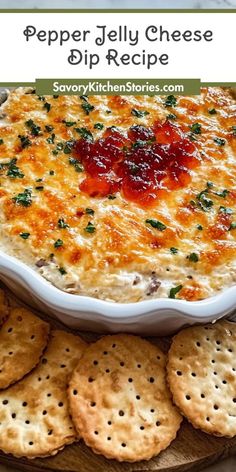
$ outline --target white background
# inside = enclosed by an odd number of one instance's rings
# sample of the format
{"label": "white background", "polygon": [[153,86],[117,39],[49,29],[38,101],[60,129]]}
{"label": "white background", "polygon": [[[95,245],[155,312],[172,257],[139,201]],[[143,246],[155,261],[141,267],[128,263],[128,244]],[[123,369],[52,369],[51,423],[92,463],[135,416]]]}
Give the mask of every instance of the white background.
{"label": "white background", "polygon": [[[235,14],[229,13],[155,13],[121,13],[117,14],[91,13],[84,14],[76,13],[42,13],[12,14],[0,14],[0,23],[1,65],[0,82],[30,82],[38,78],[155,78],[199,78],[205,82],[235,82],[235,63],[232,52],[236,42],[235,25]],[[144,49],[149,52],[160,54],[167,53],[169,57],[169,65],[163,66],[158,64],[147,71],[146,66],[131,66],[108,67],[105,57],[108,48],[118,49],[121,54],[128,53],[140,52]],[[146,26],[151,25],[161,26],[172,31],[178,29],[182,31],[189,30],[213,30],[214,41],[210,42],[184,42],[149,42],[144,39],[144,31]],[[66,29],[70,31],[86,29],[93,30],[86,43],[70,41],[61,46],[56,43],[49,47],[45,42],[39,42],[35,37],[27,43],[23,31],[27,25],[33,25],[39,30]],[[94,39],[97,34],[96,25],[106,25],[111,29],[116,29],[120,25],[126,24],[130,29],[139,29],[141,38],[138,46],[131,46],[127,43],[109,42],[101,47],[94,45]],[[101,58],[100,63],[91,70],[83,64],[71,66],[67,60],[71,48],[86,49],[90,52],[99,54]]]}

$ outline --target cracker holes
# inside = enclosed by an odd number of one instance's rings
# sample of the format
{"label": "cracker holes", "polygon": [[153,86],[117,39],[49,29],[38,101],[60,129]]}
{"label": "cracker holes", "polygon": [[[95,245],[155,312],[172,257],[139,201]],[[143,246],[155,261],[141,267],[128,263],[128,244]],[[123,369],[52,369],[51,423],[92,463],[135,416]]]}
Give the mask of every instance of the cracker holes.
{"label": "cracker holes", "polygon": [[140,427],[141,432],[142,431],[146,428],[142,425]]}
{"label": "cracker holes", "polygon": [[112,421],[109,420],[107,423],[109,426],[112,425]]}
{"label": "cracker holes", "polygon": [[15,419],[16,417],[16,413],[12,413],[11,415],[12,419]]}
{"label": "cracker holes", "polygon": [[32,442],[31,440],[28,444],[31,446],[35,445],[34,444],[33,440]]}
{"label": "cracker holes", "polygon": [[154,409],[150,409],[150,412],[153,413],[156,411]]}
{"label": "cracker holes", "polygon": [[153,377],[151,377],[147,380],[151,383],[154,383],[155,382],[155,378]]}
{"label": "cracker holes", "polygon": [[38,382],[40,382],[42,380],[41,377],[38,377]]}
{"label": "cracker holes", "polygon": [[228,350],[229,353],[232,353],[233,351],[230,347]]}
{"label": "cracker holes", "polygon": [[11,351],[7,354],[10,356],[12,356],[14,354],[13,351]]}
{"label": "cracker holes", "polygon": [[133,382],[133,378],[128,378],[128,382],[131,383]]}
{"label": "cracker holes", "polygon": [[48,436],[51,436],[53,434],[53,430],[52,429],[48,431]]}
{"label": "cracker holes", "polygon": [[7,332],[10,333],[14,330],[12,329],[14,328],[10,327]]}
{"label": "cracker holes", "polygon": [[89,384],[90,382],[91,384],[94,380],[94,378],[90,377],[88,379]]}
{"label": "cracker holes", "polygon": [[182,371],[178,371],[180,370],[176,371],[176,373],[178,376],[182,376]]}
{"label": "cracker holes", "polygon": [[68,348],[65,349],[66,352],[70,352],[70,349]]}
{"label": "cracker holes", "polygon": [[100,433],[98,431],[94,431],[94,434],[97,435]]}
{"label": "cracker holes", "polygon": [[4,405],[7,405],[9,403],[8,400],[7,401],[6,399],[2,401],[3,406]]}
{"label": "cracker holes", "polygon": [[49,380],[50,379],[50,375],[47,375],[46,378],[46,380]]}
{"label": "cracker holes", "polygon": [[216,339],[216,343],[217,345],[221,345],[221,341],[217,340]]}
{"label": "cracker holes", "polygon": [[122,360],[120,363],[121,368],[122,367],[126,365],[125,364]]}
{"label": "cracker holes", "polygon": [[66,368],[66,365],[65,364],[61,364],[60,367],[61,368]]}
{"label": "cracker holes", "polygon": [[202,346],[201,345],[201,344],[198,340],[196,343],[197,348],[198,347]]}
{"label": "cracker holes", "polygon": [[35,335],[31,335],[31,338],[29,339],[34,340],[35,339]]}
{"label": "cracker holes", "polygon": [[91,403],[90,401],[90,406],[93,407],[97,406],[96,405],[96,402],[92,401]]}
{"label": "cracker holes", "polygon": [[156,421],[156,425],[158,428],[161,424],[161,422],[160,421]]}
{"label": "cracker holes", "polygon": [[105,371],[106,373],[110,373],[110,369],[106,369]]}
{"label": "cracker holes", "polygon": [[196,377],[197,376],[195,372],[192,372],[191,375],[192,377]]}
{"label": "cracker holes", "polygon": [[22,404],[22,407],[26,407],[28,404],[25,400]]}
{"label": "cracker holes", "polygon": [[107,441],[110,441],[111,439],[111,437],[107,437]]}
{"label": "cracker holes", "polygon": [[63,405],[63,402],[59,402],[58,404],[58,408],[59,406],[60,408],[63,407],[64,403]]}
{"label": "cracker holes", "polygon": [[136,399],[139,400],[141,399],[140,395],[136,395]]}
{"label": "cracker holes", "polygon": [[112,348],[116,348],[116,344],[114,344],[116,343],[112,344]]}
{"label": "cracker holes", "polygon": [[26,419],[25,424],[29,425],[30,424],[30,420],[27,420]]}
{"label": "cracker holes", "polygon": [[206,417],[206,421],[209,422],[210,422],[210,417]]}
{"label": "cracker holes", "polygon": [[123,417],[125,414],[123,410],[119,410],[119,414],[118,412],[119,416]]}
{"label": "cracker holes", "polygon": [[98,365],[98,361],[96,360],[94,360],[93,363],[93,365],[97,366]]}
{"label": "cracker holes", "polygon": [[232,400],[235,404],[236,402],[236,398],[233,398]]}
{"label": "cracker holes", "polygon": [[21,316],[18,316],[17,319],[17,321],[21,322],[23,319]]}
{"label": "cracker holes", "polygon": [[219,389],[219,386],[217,385],[215,385],[215,389]]}
{"label": "cracker holes", "polygon": [[107,351],[103,351],[104,356],[105,355],[108,355],[108,352]]}
{"label": "cracker holes", "polygon": [[222,380],[222,382],[225,386],[227,383],[227,382],[224,378],[224,380]]}
{"label": "cracker holes", "polygon": [[75,388],[73,391],[73,395],[75,396],[79,393],[78,392]]}
{"label": "cracker holes", "polygon": [[161,358],[158,354],[157,359],[158,360],[162,359]]}
{"label": "cracker holes", "polygon": [[137,364],[137,368],[140,369],[142,367],[141,364]]}
{"label": "cracker holes", "polygon": [[43,410],[42,415],[45,416],[47,415],[47,410]]}
{"label": "cracker holes", "polygon": [[191,400],[191,396],[187,394],[185,397],[187,401],[188,399],[188,401]]}
{"label": "cracker holes", "polygon": [[121,443],[121,445],[124,449],[126,447],[126,443]]}
{"label": "cracker holes", "polygon": [[214,404],[214,408],[213,406],[214,410],[216,410],[216,412],[219,408],[220,407],[216,404]]}
{"label": "cracker holes", "polygon": [[51,392],[47,393],[47,397],[51,397],[53,395],[50,393]]}
{"label": "cracker holes", "polygon": [[205,394],[201,393],[201,398],[205,399],[203,398],[205,398]]}
{"label": "cracker holes", "polygon": [[42,360],[42,364],[47,364],[48,360],[47,362],[47,358],[43,358]]}

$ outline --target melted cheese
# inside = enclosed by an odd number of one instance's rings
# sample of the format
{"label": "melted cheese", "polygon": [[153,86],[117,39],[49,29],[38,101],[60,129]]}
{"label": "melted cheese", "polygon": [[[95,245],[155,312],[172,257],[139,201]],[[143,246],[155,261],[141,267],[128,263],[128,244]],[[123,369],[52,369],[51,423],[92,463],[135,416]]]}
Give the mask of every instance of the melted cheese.
{"label": "melted cheese", "polygon": [[[171,287],[183,286],[176,297],[194,301],[208,297],[235,283],[236,275],[236,229],[230,229],[236,220],[236,139],[232,130],[236,123],[236,104],[230,92],[219,88],[204,88],[200,96],[188,97],[177,97],[177,105],[174,109],[166,108],[163,97],[153,96],[89,97],[89,102],[95,108],[87,115],[81,106],[83,102],[78,96],[45,97],[41,100],[34,94],[28,93],[23,89],[14,90],[1,108],[4,116],[0,128],[0,164],[6,164],[16,157],[16,165],[23,177],[7,176],[9,166],[0,166],[0,224],[0,246],[3,251],[16,257],[40,272],[49,281],[64,291],[120,302],[133,302],[145,299],[169,296]],[[79,190],[79,185],[84,178],[84,172],[76,172],[76,167],[69,162],[70,155],[59,149],[68,141],[80,138],[74,127],[84,127],[91,131],[95,139],[101,136],[105,130],[94,129],[94,123],[102,123],[104,127],[117,126],[125,133],[129,127],[135,124],[150,126],[157,120],[163,121],[170,112],[176,113],[178,123],[183,124],[187,130],[196,122],[201,125],[201,134],[195,135],[197,147],[203,158],[199,167],[191,171],[191,182],[186,186],[157,201],[153,208],[145,208],[124,199],[119,192],[114,200],[106,198],[92,198]],[[206,187],[213,205],[205,212],[198,204],[198,196]],[[32,203],[28,206],[24,206],[13,199],[30,188]],[[146,219],[157,219],[166,225],[166,231],[160,231],[145,223]],[[32,136],[25,122],[31,120],[42,129],[39,136]],[[150,113],[140,119],[130,112],[134,108],[146,110]],[[30,138],[30,145],[22,149],[19,135]],[[84,230],[91,221],[95,227],[95,233],[89,233]],[[62,218],[67,225],[64,229],[57,225]],[[225,139],[225,145],[219,145],[214,138]],[[95,210],[93,215],[85,213],[86,207]],[[66,126],[63,121],[76,122],[74,126]],[[44,126],[53,126],[53,130],[49,133]],[[215,108],[217,113],[211,115],[208,110]],[[52,106],[48,112],[44,103],[48,103]],[[23,239],[22,233],[29,233],[28,239]],[[63,242],[62,246],[55,244],[58,240]],[[213,186],[207,187],[207,182],[212,182]],[[174,254],[172,248],[178,249]]]}

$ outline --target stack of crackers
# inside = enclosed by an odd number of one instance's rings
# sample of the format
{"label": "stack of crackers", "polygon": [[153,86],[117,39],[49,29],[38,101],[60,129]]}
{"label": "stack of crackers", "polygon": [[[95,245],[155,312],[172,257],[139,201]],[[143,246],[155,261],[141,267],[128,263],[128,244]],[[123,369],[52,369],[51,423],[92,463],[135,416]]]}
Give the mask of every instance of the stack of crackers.
{"label": "stack of crackers", "polygon": [[89,345],[78,336],[61,330],[51,330],[49,324],[24,308],[9,309],[4,292],[0,292],[0,413],[0,449],[17,457],[33,458],[53,455],[69,444],[82,438],[94,452],[119,461],[131,461],[147,460],[158,454],[168,446],[175,437],[180,427],[183,415],[197,428],[214,435],[233,437],[236,433],[236,329],[233,323],[222,321],[215,324],[184,329],[174,337],[167,356],[155,345],[137,336],[121,334],[101,337],[97,342]]}

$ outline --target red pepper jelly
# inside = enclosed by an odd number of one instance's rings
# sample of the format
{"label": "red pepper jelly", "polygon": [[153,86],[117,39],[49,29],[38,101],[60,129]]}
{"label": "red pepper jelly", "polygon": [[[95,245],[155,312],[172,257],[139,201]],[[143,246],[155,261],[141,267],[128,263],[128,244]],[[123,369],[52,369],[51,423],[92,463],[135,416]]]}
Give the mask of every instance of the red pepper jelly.
{"label": "red pepper jelly", "polygon": [[123,197],[142,206],[152,206],[156,200],[168,192],[186,186],[191,180],[191,170],[199,165],[200,159],[196,146],[179,126],[167,121],[163,123],[155,123],[153,127],[145,127],[141,125],[130,126],[126,136],[114,127],[107,129],[102,138],[93,141],[83,138],[75,142],[74,157],[83,163],[86,177],[80,185],[80,190],[93,197],[104,197],[120,191]]}

